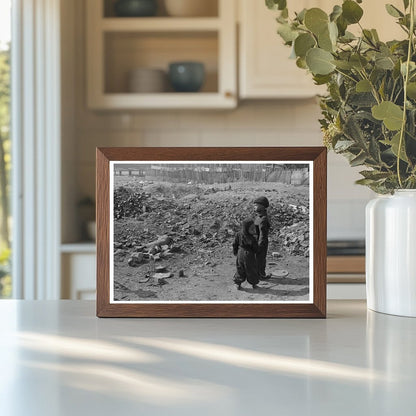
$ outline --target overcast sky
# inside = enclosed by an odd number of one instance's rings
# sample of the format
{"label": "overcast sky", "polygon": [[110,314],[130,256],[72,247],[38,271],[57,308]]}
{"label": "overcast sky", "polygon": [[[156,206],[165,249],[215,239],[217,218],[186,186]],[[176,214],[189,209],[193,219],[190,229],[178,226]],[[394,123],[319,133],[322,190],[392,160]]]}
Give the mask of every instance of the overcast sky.
{"label": "overcast sky", "polygon": [[6,43],[10,41],[10,22],[11,18],[10,13],[11,4],[11,0],[0,0],[0,45],[4,45]]}

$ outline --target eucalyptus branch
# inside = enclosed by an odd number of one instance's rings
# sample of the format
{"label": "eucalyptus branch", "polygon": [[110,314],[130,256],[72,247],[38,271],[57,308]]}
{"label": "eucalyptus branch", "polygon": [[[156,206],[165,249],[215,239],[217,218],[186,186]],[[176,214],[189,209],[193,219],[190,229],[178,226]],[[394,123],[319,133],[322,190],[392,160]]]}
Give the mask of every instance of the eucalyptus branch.
{"label": "eucalyptus branch", "polygon": [[377,91],[374,85],[371,81],[367,75],[364,68],[362,66],[362,71],[360,71],[360,75],[364,78],[363,79],[367,80],[370,85],[372,94],[378,104],[380,104],[380,100],[381,101]]}
{"label": "eucalyptus branch", "polygon": [[335,68],[335,71],[342,75],[351,80],[355,83],[359,82],[358,81],[352,77],[347,74],[346,74],[337,68]]}
{"label": "eucalyptus branch", "polygon": [[415,26],[414,17],[414,0],[410,0],[409,7],[410,5],[410,24],[409,37],[407,58],[406,65],[406,71],[404,77],[404,85],[403,89],[404,93],[403,112],[402,124],[400,132],[400,136],[398,149],[397,160],[397,172],[399,184],[402,189],[403,186],[400,169],[400,158],[403,145],[407,118],[406,114],[407,108],[407,86],[409,79],[409,73],[413,47],[414,30]]}

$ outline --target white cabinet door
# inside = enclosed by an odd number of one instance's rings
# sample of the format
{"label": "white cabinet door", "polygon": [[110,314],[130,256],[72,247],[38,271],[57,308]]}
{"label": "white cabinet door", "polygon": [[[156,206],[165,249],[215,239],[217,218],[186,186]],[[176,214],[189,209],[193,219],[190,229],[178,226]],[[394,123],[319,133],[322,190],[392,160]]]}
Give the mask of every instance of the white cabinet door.
{"label": "white cabinet door", "polygon": [[[302,98],[315,96],[323,90],[313,84],[311,75],[296,66],[295,60],[289,58],[292,50],[283,44],[282,40],[277,34],[277,24],[275,19],[277,12],[268,10],[264,1],[254,0],[239,0],[240,32],[239,64],[240,72],[239,89],[240,87],[240,98]],[[321,7],[326,10],[330,10],[332,6],[324,7],[329,0],[322,1],[316,0],[298,0],[295,7],[297,11],[307,7]]]}
{"label": "white cabinet door", "polygon": [[66,253],[62,255],[62,299],[81,300],[95,300],[96,284],[96,255],[92,253]]}
{"label": "white cabinet door", "polygon": [[[275,18],[278,13],[267,9],[263,0],[239,0],[240,37],[239,58],[239,86],[241,98],[301,98],[310,97],[325,91],[324,87],[318,87],[314,85],[311,76],[304,70],[298,68],[293,59],[289,59],[292,50],[284,45],[282,40],[277,34],[277,24]],[[379,0],[366,0],[361,5],[365,11],[361,24],[367,28],[376,28],[379,33],[381,40],[386,41],[395,38],[403,38],[404,33],[395,22],[395,19],[387,14],[384,3]],[[341,0],[300,0],[289,3],[290,12],[299,11],[304,8],[319,7],[329,13],[332,9],[334,4],[342,4]],[[393,0],[388,2],[394,4],[400,9],[404,8],[401,0]],[[347,29],[357,34],[360,30],[357,24]]]}

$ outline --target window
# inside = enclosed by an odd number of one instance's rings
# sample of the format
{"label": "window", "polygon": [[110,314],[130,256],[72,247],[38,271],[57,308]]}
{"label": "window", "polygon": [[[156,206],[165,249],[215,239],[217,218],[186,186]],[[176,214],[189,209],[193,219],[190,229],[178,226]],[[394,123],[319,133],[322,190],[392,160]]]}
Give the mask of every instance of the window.
{"label": "window", "polygon": [[0,298],[6,298],[11,297],[12,289],[10,266],[11,243],[10,232],[11,219],[10,212],[10,179],[11,161],[10,114],[10,56],[11,34],[11,0],[0,0]]}

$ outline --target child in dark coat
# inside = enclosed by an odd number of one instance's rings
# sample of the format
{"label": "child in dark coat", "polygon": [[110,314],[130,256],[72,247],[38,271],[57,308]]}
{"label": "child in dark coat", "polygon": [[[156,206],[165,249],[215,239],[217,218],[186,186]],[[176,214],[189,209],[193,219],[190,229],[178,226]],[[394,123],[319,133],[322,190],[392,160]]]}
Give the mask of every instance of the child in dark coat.
{"label": "child in dark coat", "polygon": [[236,272],[234,276],[234,281],[238,287],[239,291],[241,289],[241,285],[246,279],[253,287],[253,289],[256,288],[259,281],[258,269],[256,261],[256,254],[258,250],[258,245],[255,237],[256,233],[256,229],[253,220],[249,219],[244,221],[243,220],[241,231],[236,234],[233,246],[233,253],[237,256],[236,261]]}

